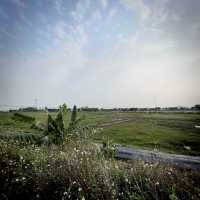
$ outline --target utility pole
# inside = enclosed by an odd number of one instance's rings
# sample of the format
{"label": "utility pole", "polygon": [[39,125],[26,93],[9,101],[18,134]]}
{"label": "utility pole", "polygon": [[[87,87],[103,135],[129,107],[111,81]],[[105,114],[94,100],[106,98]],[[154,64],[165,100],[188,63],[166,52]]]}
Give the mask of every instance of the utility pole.
{"label": "utility pole", "polygon": [[154,98],[154,102],[155,108],[159,107],[157,105],[157,99],[155,95]]}
{"label": "utility pole", "polygon": [[37,110],[38,108],[38,99],[36,97],[34,100],[34,106]]}

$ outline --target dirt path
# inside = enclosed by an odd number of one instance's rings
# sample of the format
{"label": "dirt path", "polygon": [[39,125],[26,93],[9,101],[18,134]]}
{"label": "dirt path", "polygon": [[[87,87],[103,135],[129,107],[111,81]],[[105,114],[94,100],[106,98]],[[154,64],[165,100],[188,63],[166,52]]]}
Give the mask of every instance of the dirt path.
{"label": "dirt path", "polygon": [[116,157],[122,159],[136,160],[139,159],[143,160],[147,162],[162,162],[174,165],[182,168],[196,170],[200,171],[200,157],[193,156],[189,156],[172,154],[163,153],[139,149],[122,147],[118,147]]}
{"label": "dirt path", "polygon": [[115,124],[118,124],[131,121],[134,119],[129,118],[123,119],[119,118],[121,119],[113,119],[112,121],[98,125],[98,126],[96,127],[101,128],[109,127]]}

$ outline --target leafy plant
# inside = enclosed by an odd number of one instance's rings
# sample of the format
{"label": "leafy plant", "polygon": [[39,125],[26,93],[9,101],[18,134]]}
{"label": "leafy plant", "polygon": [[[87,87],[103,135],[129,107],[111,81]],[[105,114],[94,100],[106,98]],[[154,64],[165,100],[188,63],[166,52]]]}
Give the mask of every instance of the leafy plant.
{"label": "leafy plant", "polygon": [[48,136],[49,143],[53,143],[58,145],[63,144],[64,141],[66,137],[77,137],[81,135],[82,131],[85,131],[85,127],[83,127],[79,126],[79,122],[81,121],[81,118],[77,118],[77,108],[78,107],[74,106],[72,111],[71,118],[70,122],[67,123],[67,108],[66,104],[62,104],[64,105],[60,106],[59,111],[54,120],[51,115],[48,114],[47,126],[45,131],[44,134],[47,139]]}
{"label": "leafy plant", "polygon": [[178,200],[178,198],[176,194],[176,188],[174,184],[173,184],[171,188],[171,194],[169,195],[169,199],[172,200]]}

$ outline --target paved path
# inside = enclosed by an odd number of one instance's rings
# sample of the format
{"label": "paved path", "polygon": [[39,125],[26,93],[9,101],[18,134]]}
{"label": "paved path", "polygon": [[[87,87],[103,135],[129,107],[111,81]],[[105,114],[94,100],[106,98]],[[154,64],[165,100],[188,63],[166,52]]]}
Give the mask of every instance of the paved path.
{"label": "paved path", "polygon": [[193,156],[189,156],[172,154],[163,153],[145,150],[143,150],[132,148],[121,147],[117,147],[117,152],[116,157],[122,159],[128,159],[130,160],[141,159],[148,162],[155,162],[157,161],[166,163],[170,164],[183,168],[196,170],[200,171],[200,157]]}

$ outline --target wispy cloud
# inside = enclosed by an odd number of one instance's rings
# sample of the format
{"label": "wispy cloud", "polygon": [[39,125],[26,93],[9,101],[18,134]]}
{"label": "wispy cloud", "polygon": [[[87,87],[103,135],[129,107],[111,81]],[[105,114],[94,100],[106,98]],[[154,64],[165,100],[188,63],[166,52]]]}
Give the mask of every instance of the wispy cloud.
{"label": "wispy cloud", "polygon": [[2,27],[0,29],[0,33],[6,36],[10,39],[17,39],[16,35],[15,34],[10,32],[11,31],[6,30],[6,28]]}
{"label": "wispy cloud", "polygon": [[113,8],[109,11],[108,16],[110,18],[111,18],[116,15],[118,10],[116,9],[118,8]]}
{"label": "wispy cloud", "polygon": [[151,11],[149,7],[145,4],[143,0],[120,0],[120,3],[128,9],[132,9],[140,15],[142,19],[144,19],[148,18],[148,17],[151,13]]}
{"label": "wispy cloud", "polygon": [[55,28],[55,32],[58,38],[62,40],[63,39],[65,38],[67,33],[66,32],[66,25],[64,21],[59,21],[58,23],[57,21]]}
{"label": "wispy cloud", "polygon": [[6,19],[10,18],[9,17],[7,13],[0,7],[0,16]]}
{"label": "wispy cloud", "polygon": [[[0,59],[1,64],[0,79],[5,88],[1,87],[0,101],[11,101],[21,104],[30,104],[35,97],[45,104],[53,105],[67,101],[81,105],[98,106],[154,106],[153,97],[157,97],[158,105],[192,105],[200,100],[199,92],[197,87],[200,83],[199,77],[200,49],[199,45],[200,37],[200,0],[194,0],[161,0],[125,0],[107,1],[79,0],[75,1],[61,0],[51,1],[51,4],[42,4],[42,6],[33,6],[30,1],[11,0],[17,2],[22,2],[21,8],[27,7],[31,9],[13,9],[17,11],[9,14],[8,19],[2,20],[0,29],[1,50]],[[10,8],[1,11],[0,15],[5,19],[5,11]],[[12,92],[7,92],[6,85],[10,87]],[[14,51],[18,54],[14,56],[10,53]],[[8,20],[9,24],[2,23]],[[5,46],[8,50],[5,54]],[[8,42],[10,47],[6,46]]]}
{"label": "wispy cloud", "polygon": [[24,2],[25,1],[19,0],[12,0],[13,3],[17,6],[21,8],[25,8],[26,6]]}
{"label": "wispy cloud", "polygon": [[20,15],[20,17],[23,22],[24,23],[29,26],[31,27],[33,24],[31,20],[29,19],[28,18],[28,17],[24,15],[25,14],[21,12]]}
{"label": "wispy cloud", "polygon": [[55,0],[53,1],[54,5],[54,6],[59,15],[63,15],[64,14],[63,11],[64,5],[63,4],[63,0]]}
{"label": "wispy cloud", "polygon": [[101,2],[102,7],[103,9],[107,8],[108,4],[108,0],[100,0]]}
{"label": "wispy cloud", "polygon": [[71,13],[71,14],[74,20],[79,21],[83,20],[83,19],[88,12],[89,8],[90,8],[91,2],[90,0],[81,0],[81,1],[79,0],[76,5],[75,11],[74,9]]}

